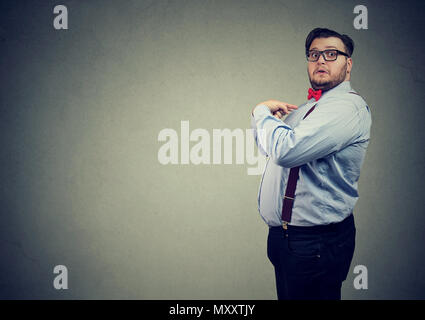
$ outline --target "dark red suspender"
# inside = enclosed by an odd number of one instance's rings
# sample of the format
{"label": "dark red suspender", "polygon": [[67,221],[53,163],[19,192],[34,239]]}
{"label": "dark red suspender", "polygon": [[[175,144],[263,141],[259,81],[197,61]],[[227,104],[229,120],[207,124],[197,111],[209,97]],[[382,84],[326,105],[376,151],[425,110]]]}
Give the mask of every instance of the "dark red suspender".
{"label": "dark red suspender", "polygon": [[[295,199],[295,192],[298,179],[300,166],[290,168],[290,171],[285,194],[283,201],[282,210],[282,214],[283,226],[286,230],[286,224],[290,222],[291,220],[292,211],[293,203]],[[306,114],[303,118],[303,120],[313,111],[316,105],[316,103]]]}

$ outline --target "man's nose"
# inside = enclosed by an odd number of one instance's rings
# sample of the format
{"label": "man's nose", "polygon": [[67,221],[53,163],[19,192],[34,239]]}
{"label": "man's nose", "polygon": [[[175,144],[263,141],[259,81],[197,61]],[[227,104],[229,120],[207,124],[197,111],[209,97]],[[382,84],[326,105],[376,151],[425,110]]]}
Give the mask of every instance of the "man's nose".
{"label": "man's nose", "polygon": [[318,63],[323,64],[327,61],[325,60],[323,54],[320,54],[319,59],[317,61]]}

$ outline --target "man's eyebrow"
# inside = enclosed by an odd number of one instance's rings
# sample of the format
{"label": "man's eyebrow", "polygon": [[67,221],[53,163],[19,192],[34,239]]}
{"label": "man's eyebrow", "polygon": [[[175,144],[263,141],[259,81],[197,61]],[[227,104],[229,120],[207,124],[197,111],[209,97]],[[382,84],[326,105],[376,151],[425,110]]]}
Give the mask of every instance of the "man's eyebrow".
{"label": "man's eyebrow", "polygon": [[[330,48],[339,50],[337,47],[333,46],[325,46],[325,48]],[[309,50],[320,50],[316,47],[314,47]]]}

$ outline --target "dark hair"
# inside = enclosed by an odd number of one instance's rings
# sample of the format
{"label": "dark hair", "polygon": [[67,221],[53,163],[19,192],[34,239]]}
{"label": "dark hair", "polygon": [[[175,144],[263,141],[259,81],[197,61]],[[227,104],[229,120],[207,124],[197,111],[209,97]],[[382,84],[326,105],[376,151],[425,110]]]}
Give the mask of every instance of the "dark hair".
{"label": "dark hair", "polygon": [[319,38],[337,37],[338,38],[343,42],[346,50],[346,53],[351,57],[352,54],[354,50],[354,42],[349,36],[344,34],[342,35],[339,33],[335,31],[325,28],[314,28],[308,35],[306,39],[305,45],[306,55],[308,55],[308,52],[311,45],[314,39]]}

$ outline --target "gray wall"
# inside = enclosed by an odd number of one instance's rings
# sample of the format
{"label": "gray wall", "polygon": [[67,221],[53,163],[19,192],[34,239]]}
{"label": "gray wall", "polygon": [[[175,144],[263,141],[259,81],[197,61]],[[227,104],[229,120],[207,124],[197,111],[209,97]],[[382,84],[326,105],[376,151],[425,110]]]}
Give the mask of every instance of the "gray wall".
{"label": "gray wall", "polygon": [[[419,1],[200,1],[65,1],[1,1],[0,114],[1,163],[0,216],[0,298],[48,299],[275,299],[274,271],[266,255],[267,227],[257,213],[257,192],[261,176],[247,174],[248,164],[194,165],[161,165],[156,157],[163,142],[158,141],[158,133],[165,128],[173,128],[180,134],[180,120],[190,120],[190,129],[249,129],[250,112],[257,103],[272,98],[296,104],[304,103],[309,85],[303,48],[306,34],[316,26],[328,27],[352,36],[356,43],[352,84],[366,99],[372,111],[372,136],[359,183],[360,198],[354,210],[357,224],[357,246],[349,276],[343,287],[343,299],[425,299],[424,211],[424,45],[422,41],[424,4]],[[53,6],[64,3],[68,9],[69,29],[60,31],[53,29]],[[366,4],[369,15],[369,30],[355,30],[353,9],[356,4]],[[54,290],[53,266],[66,265],[69,273],[68,290]],[[353,267],[361,264],[368,268],[368,290],[356,290],[353,286]]]}

